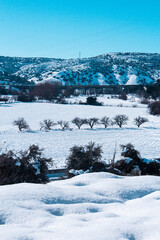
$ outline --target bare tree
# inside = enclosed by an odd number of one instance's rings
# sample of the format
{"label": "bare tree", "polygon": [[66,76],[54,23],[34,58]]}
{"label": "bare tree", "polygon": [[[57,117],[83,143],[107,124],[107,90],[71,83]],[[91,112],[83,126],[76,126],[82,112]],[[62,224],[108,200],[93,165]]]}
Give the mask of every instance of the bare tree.
{"label": "bare tree", "polygon": [[86,119],[82,119],[77,117],[73,119],[72,122],[74,124],[79,128],[77,129],[80,129],[82,125],[86,124]]}
{"label": "bare tree", "polygon": [[114,123],[120,127],[121,129],[122,125],[123,125],[127,124],[128,118],[127,116],[122,114],[123,115],[117,115],[112,119],[114,119]]}
{"label": "bare tree", "polygon": [[86,124],[88,124],[89,125],[92,130],[93,128],[93,126],[97,124],[98,124],[98,120],[100,119],[96,118],[88,118],[90,119],[86,119]]}
{"label": "bare tree", "polygon": [[58,121],[57,123],[61,126],[62,130],[67,130],[69,127],[69,123],[66,121]]}
{"label": "bare tree", "polygon": [[134,124],[138,127],[139,127],[144,123],[150,121],[146,118],[142,117],[139,116],[134,119]]}
{"label": "bare tree", "polygon": [[18,118],[18,119],[13,121],[13,125],[18,127],[19,131],[21,131],[25,129],[27,129],[25,130],[29,129],[29,125],[27,123],[24,118]]}
{"label": "bare tree", "polygon": [[101,125],[102,123],[106,129],[110,124],[110,120],[109,117],[105,117],[107,116],[103,117],[100,121]]}
{"label": "bare tree", "polygon": [[41,127],[40,130],[50,131],[54,125],[56,125],[56,123],[55,123],[51,120],[50,119],[46,119],[42,122],[40,122]]}

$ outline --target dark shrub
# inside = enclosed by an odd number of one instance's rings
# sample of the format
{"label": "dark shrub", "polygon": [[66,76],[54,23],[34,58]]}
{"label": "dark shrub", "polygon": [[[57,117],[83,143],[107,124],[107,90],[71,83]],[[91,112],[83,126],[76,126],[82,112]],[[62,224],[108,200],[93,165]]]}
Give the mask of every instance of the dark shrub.
{"label": "dark shrub", "polygon": [[85,171],[92,167],[93,166],[95,162],[99,162],[100,161],[102,156],[101,157],[102,151],[101,146],[97,145],[96,147],[95,143],[92,143],[92,142],[85,146],[76,146],[76,145],[70,149],[70,154],[68,158],[67,159],[67,168],[70,169],[80,170],[81,169]]}
{"label": "dark shrub", "polygon": [[67,104],[67,102],[64,97],[65,96],[60,96],[56,98],[55,103],[62,104]]}
{"label": "dark shrub", "polygon": [[91,105],[103,105],[101,103],[97,102],[97,98],[95,97],[89,96],[91,97],[87,97],[86,102],[86,104]]}
{"label": "dark shrub", "polygon": [[159,163],[155,161],[149,163],[148,164],[143,162],[141,167],[142,175],[160,175],[160,161]]}
{"label": "dark shrub", "polygon": [[152,103],[151,103],[148,105],[149,111],[151,115],[160,115],[160,101],[156,101]]}
{"label": "dark shrub", "polygon": [[146,104],[147,106],[150,102],[149,99],[145,98],[143,98],[140,102],[142,104]]}
{"label": "dark shrub", "polygon": [[0,157],[0,185],[7,184],[16,183],[17,181],[17,177],[18,167],[16,165],[16,161],[14,157],[14,153],[11,151],[9,151],[9,152],[5,154],[1,154]]}
{"label": "dark shrub", "polygon": [[44,183],[48,181],[47,175],[46,175],[48,171],[48,164],[50,164],[52,160],[50,159],[44,158],[42,155],[42,149],[41,149],[36,145],[31,145],[27,151],[21,151],[18,155],[16,154],[12,151],[8,151],[7,153],[3,154],[0,155],[0,185],[9,184],[19,183],[23,182],[38,183]]}
{"label": "dark shrub", "polygon": [[115,163],[115,168],[116,168],[121,171],[124,175],[127,174],[131,173],[133,171],[134,167],[140,163],[141,159],[139,152],[135,149],[133,145],[129,143],[130,144],[122,145],[121,144],[122,151],[121,155],[125,158],[121,160],[120,160]]}
{"label": "dark shrub", "polygon": [[106,165],[102,162],[95,162],[92,167],[92,172],[96,172],[105,171],[105,169]]}
{"label": "dark shrub", "polygon": [[33,98],[35,97],[30,94],[20,94],[19,96],[18,94],[18,99],[17,100],[21,102],[32,102],[36,99]]}
{"label": "dark shrub", "polygon": [[123,92],[119,95],[119,99],[126,100],[127,100],[127,95]]}
{"label": "dark shrub", "polygon": [[155,99],[159,97],[160,97],[160,81],[158,78],[157,81],[155,84],[151,85],[147,85],[147,89],[146,93],[154,99]]}
{"label": "dark shrub", "polygon": [[124,175],[128,174],[131,175],[160,175],[160,161],[156,160],[150,161],[149,162],[142,158],[141,157],[139,153],[134,147],[132,144],[128,144],[126,145],[122,145],[122,151],[121,155],[125,158],[121,160],[116,162],[115,164],[115,168],[119,169],[123,174]]}
{"label": "dark shrub", "polygon": [[133,160],[127,161],[124,159],[120,160],[115,163],[115,168],[121,171],[123,175],[125,175],[131,173],[131,172],[134,168],[135,164]]}
{"label": "dark shrub", "polygon": [[137,161],[139,162],[141,158],[140,155],[139,151],[136,150],[132,144],[129,143],[125,145],[121,145],[122,151],[121,155],[124,157],[134,159],[132,160]]}

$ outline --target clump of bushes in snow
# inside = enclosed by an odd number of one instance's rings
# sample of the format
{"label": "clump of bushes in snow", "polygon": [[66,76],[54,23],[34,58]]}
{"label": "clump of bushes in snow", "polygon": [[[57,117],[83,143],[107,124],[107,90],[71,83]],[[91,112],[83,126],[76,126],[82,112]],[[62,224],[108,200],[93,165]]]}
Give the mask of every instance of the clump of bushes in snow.
{"label": "clump of bushes in snow", "polygon": [[83,146],[73,146],[70,150],[70,154],[67,159],[67,167],[70,171],[70,169],[79,170],[84,170],[82,171],[91,170],[96,171],[98,168],[98,170],[102,169],[101,170],[105,168],[105,166],[103,162],[101,162],[102,154],[102,150],[101,146],[94,144],[96,143],[91,142],[87,145]]}
{"label": "clump of bushes in snow", "polygon": [[43,150],[41,149],[36,145],[31,145],[26,151],[22,151],[18,153],[14,153],[13,151],[9,151],[6,153],[2,153],[0,156],[0,185],[26,182],[33,183],[44,183],[48,182],[47,174],[49,165],[52,161],[52,159],[43,157]]}
{"label": "clump of bushes in snow", "polygon": [[140,103],[143,104],[147,105],[151,102],[150,101],[148,98],[145,98],[141,99]]}
{"label": "clump of bushes in snow", "polygon": [[121,171],[122,175],[156,175],[160,176],[160,161],[158,160],[151,160],[145,159],[141,157],[139,152],[135,149],[133,145],[129,143],[129,144],[124,145],[120,146],[122,147],[122,151],[121,155],[124,157],[122,159],[116,162],[114,167],[119,170]]}
{"label": "clump of bushes in snow", "polygon": [[100,106],[103,104],[99,102],[98,102],[96,97],[90,96],[88,98],[87,96],[86,103],[88,105]]}
{"label": "clump of bushes in snow", "polygon": [[127,98],[127,95],[123,92],[119,95],[119,99],[125,100],[126,102]]}
{"label": "clump of bushes in snow", "polygon": [[79,104],[84,105],[100,106],[104,105],[103,104],[103,103],[97,101],[97,97],[91,96],[90,96],[86,98],[86,102],[79,101]]}
{"label": "clump of bushes in snow", "polygon": [[107,164],[102,161],[102,148],[94,143],[89,143],[88,145],[82,146],[74,146],[74,147],[70,149],[70,154],[68,158],[67,159],[67,167],[70,173],[70,177],[73,176],[84,173],[89,172],[101,172],[99,171],[109,172],[120,175],[128,175],[132,176],[139,175],[156,175],[160,176],[160,162],[157,158],[157,160],[148,160],[141,157],[139,152],[136,150],[132,144],[121,145],[122,151],[121,155],[123,159],[116,161],[115,160],[116,149],[112,160]]}
{"label": "clump of bushes in snow", "polygon": [[[73,146],[70,150],[70,154],[67,159],[67,166],[66,166],[69,171],[69,177],[84,173],[93,172],[109,172],[120,175],[127,175],[131,176],[140,175],[155,175],[160,176],[160,159],[151,160],[147,159],[141,157],[140,153],[136,150],[132,144],[121,145],[122,151],[121,155],[122,159],[115,162],[116,148],[113,155],[113,159],[107,164],[102,161],[102,147],[91,142],[87,145],[83,146]],[[0,185],[26,182],[33,183],[44,183],[48,182],[47,174],[49,165],[52,163],[52,159],[43,157],[43,150],[36,145],[31,145],[28,150],[17,153],[10,151],[0,154]]]}
{"label": "clump of bushes in snow", "polygon": [[155,101],[153,102],[148,105],[149,111],[151,115],[160,115],[160,101]]}

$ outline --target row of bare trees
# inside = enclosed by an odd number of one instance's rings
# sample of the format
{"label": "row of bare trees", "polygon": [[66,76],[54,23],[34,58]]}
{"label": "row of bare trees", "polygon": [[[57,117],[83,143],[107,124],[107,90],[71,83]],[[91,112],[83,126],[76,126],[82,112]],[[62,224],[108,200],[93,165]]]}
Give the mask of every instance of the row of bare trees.
{"label": "row of bare trees", "polygon": [[[129,120],[127,116],[122,114],[123,115],[116,115],[113,119],[113,120],[106,116],[105,116],[100,119],[96,118],[82,119],[77,117],[72,120],[72,124],[73,122],[78,128],[79,130],[84,124],[88,124],[89,125],[91,129],[95,126],[93,125],[102,124],[106,129],[109,126],[117,125],[121,128],[124,125],[126,125],[128,120]],[[148,122],[148,119],[143,117],[139,117],[141,116],[135,118],[133,123],[138,127],[140,127],[143,123]]]}
{"label": "row of bare trees", "polygon": [[[89,126],[92,130],[94,126],[100,124],[104,126],[104,128],[108,128],[106,127],[116,125],[119,126],[121,129],[122,127],[122,126],[127,124],[128,120],[128,118],[127,116],[122,114],[123,115],[117,115],[112,119],[108,118],[110,117],[105,116],[100,119],[94,117],[92,118],[87,119],[85,118],[81,118],[77,117],[72,120],[72,123],[75,124],[78,129],[82,129],[80,128],[84,125],[89,125]],[[40,130],[49,131],[50,131],[54,126],[59,125],[63,131],[64,130],[70,129],[70,126],[68,121],[63,121],[63,120],[56,122],[50,119],[46,119],[41,122],[40,123]],[[30,129],[28,124],[27,123],[24,118],[19,118],[13,122],[13,125],[17,126],[19,130],[19,131],[28,130]],[[143,117],[137,116],[139,117],[134,118],[134,119],[133,123],[138,127],[139,127],[144,123],[148,122],[148,119]]]}

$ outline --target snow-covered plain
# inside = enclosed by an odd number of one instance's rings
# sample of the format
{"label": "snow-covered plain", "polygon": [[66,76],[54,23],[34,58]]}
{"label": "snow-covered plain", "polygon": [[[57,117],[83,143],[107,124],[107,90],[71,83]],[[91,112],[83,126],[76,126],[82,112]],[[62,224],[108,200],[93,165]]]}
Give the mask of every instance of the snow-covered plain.
{"label": "snow-covered plain", "polygon": [[[135,99],[135,102],[129,100],[125,101],[117,99],[109,99],[101,97],[99,100],[105,102],[105,106],[91,106],[70,104],[64,105],[48,103],[25,103],[3,104],[0,105],[0,112],[1,116],[0,121],[0,137],[1,151],[8,149],[13,149],[18,151],[27,149],[30,144],[37,144],[42,148],[44,148],[44,153],[46,157],[52,157],[54,161],[53,168],[65,167],[65,160],[69,154],[69,149],[74,145],[84,145],[91,141],[95,142],[98,144],[102,145],[103,153],[103,159],[107,161],[112,158],[115,147],[117,144],[117,152],[116,159],[119,159],[121,151],[120,144],[132,143],[136,149],[140,151],[141,155],[146,158],[159,158],[160,140],[160,121],[159,117],[149,115],[146,105],[139,104]],[[51,119],[55,121],[61,120],[70,121],[70,123],[74,117],[80,117],[85,118],[96,117],[100,118],[104,116],[107,116],[111,118],[118,114],[126,114],[129,118],[128,125],[125,125],[121,130],[118,126],[113,126],[105,129],[100,125],[95,126],[93,130],[89,129],[88,126],[84,126],[80,131],[71,123],[70,126],[73,130],[63,131],[59,130],[59,126],[55,126],[53,130],[49,132],[40,131],[40,125],[39,123],[45,119]],[[32,130],[24,133],[18,132],[18,129],[11,122],[19,117],[24,117]],[[143,127],[137,128],[133,123],[133,119],[138,116],[147,117],[150,121],[141,126]],[[123,103],[122,107],[118,107]],[[133,107],[136,103],[137,107]]]}
{"label": "snow-covered plain", "polygon": [[0,186],[0,239],[5,240],[65,240],[67,239],[78,240],[160,240],[160,230],[159,226],[160,218],[160,178],[153,176],[129,177],[121,177],[106,173],[89,173],[72,178],[68,180],[51,182],[46,185],[39,184],[29,184],[25,183],[5,186]]}
{"label": "snow-covered plain", "polygon": [[[160,177],[152,176],[124,177],[117,176],[109,173],[87,173],[67,180],[51,182],[45,185],[41,184],[32,184],[24,183],[4,186],[0,186],[0,240],[69,240],[148,240],[160,240],[160,234],[159,224],[160,220]],[[1,147],[0,151],[3,152],[7,149],[12,149],[17,151],[24,150],[31,144],[37,144],[44,149],[44,156],[53,158],[53,168],[65,167],[65,160],[69,153],[69,148],[76,144],[86,145],[90,140],[102,145],[103,150],[103,158],[107,161],[112,158],[115,148],[117,144],[117,152],[116,159],[120,159],[120,144],[130,143],[134,144],[136,149],[140,151],[142,156],[148,158],[159,158],[160,140],[160,124],[159,117],[149,115],[148,111],[146,106],[138,103],[138,99],[130,99],[126,101],[115,99],[111,99],[106,96],[98,98],[107,106],[95,106],[77,105],[71,104],[63,105],[48,103],[26,103],[0,104],[0,143]],[[129,118],[128,124],[121,129],[115,126],[104,129],[103,126],[98,125],[91,131],[86,125],[80,131],[71,123],[70,125],[73,130],[61,131],[57,125],[51,132],[39,131],[40,126],[39,122],[46,119],[71,121],[74,117],[80,117],[85,118],[96,117],[100,118],[104,116],[113,117],[117,114],[126,114]],[[30,126],[31,130],[27,132],[18,132],[17,128],[11,124],[16,119],[23,116]],[[138,129],[133,123],[133,119],[138,116],[147,117],[150,121]],[[77,102],[85,100],[84,96],[67,101]]]}

